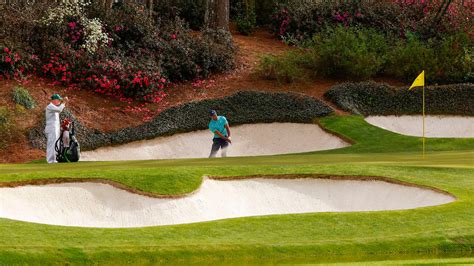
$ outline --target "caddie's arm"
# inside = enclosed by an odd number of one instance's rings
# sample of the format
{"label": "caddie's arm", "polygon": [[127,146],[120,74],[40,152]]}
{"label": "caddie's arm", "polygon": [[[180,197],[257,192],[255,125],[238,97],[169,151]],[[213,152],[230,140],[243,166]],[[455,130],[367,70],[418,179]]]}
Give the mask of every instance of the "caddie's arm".
{"label": "caddie's arm", "polygon": [[65,105],[63,102],[61,105],[57,106],[52,105],[48,105],[48,107],[47,108],[52,111],[54,112],[58,112],[58,113],[62,112],[65,107]]}

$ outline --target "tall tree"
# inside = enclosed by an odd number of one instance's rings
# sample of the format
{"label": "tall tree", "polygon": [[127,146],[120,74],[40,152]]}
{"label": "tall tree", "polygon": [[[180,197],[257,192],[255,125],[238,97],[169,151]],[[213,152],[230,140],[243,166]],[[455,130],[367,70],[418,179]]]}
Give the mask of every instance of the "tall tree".
{"label": "tall tree", "polygon": [[147,0],[146,3],[147,9],[149,10],[149,14],[151,18],[153,15],[154,5],[153,0]]}
{"label": "tall tree", "polygon": [[218,30],[219,29],[223,29],[227,31],[229,30],[229,0],[207,0],[206,3],[205,26],[208,29]]}
{"label": "tall tree", "polygon": [[111,9],[112,9],[114,1],[115,0],[106,0],[105,3],[105,8],[107,11]]}

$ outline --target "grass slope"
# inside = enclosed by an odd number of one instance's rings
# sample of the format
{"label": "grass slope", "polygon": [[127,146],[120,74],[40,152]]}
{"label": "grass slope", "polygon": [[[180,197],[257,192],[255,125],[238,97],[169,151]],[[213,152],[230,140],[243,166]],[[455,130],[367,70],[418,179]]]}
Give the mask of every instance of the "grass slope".
{"label": "grass slope", "polygon": [[400,211],[345,213],[323,213],[267,216],[233,219],[185,225],[128,229],[98,229],[51,226],[0,219],[0,263],[33,263],[42,264],[54,262],[80,263],[137,264],[160,263],[252,263],[369,262],[377,264],[381,261],[396,263],[402,261],[415,264],[422,263],[472,263],[474,242],[474,139],[431,139],[427,142],[428,154],[424,160],[420,154],[421,140],[415,137],[408,137],[388,132],[367,124],[362,117],[351,116],[347,117],[329,117],[319,121],[323,126],[356,142],[352,147],[324,152],[251,158],[203,159],[123,162],[110,162],[51,165],[44,164],[0,165],[0,182],[64,177],[109,179],[148,192],[169,195],[188,193],[198,188],[204,175],[223,176],[240,176],[262,174],[336,174],[382,176],[439,188],[450,192],[458,198],[456,202],[440,206]]}

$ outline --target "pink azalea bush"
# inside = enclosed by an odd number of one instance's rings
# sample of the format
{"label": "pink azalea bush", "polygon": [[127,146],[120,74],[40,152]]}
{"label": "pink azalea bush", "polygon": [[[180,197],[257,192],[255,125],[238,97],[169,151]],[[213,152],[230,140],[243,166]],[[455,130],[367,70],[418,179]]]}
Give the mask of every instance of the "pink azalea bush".
{"label": "pink azalea bush", "polygon": [[177,20],[163,25],[155,23],[145,12],[142,6],[131,3],[114,9],[106,14],[101,8],[78,0],[78,4],[70,3],[65,6],[49,3],[27,6],[21,16],[16,17],[8,16],[8,6],[1,6],[5,9],[0,11],[0,24],[6,37],[0,44],[0,77],[19,79],[27,75],[34,75],[50,79],[56,84],[72,88],[87,89],[106,96],[117,98],[125,102],[136,100],[147,102],[160,102],[165,96],[165,89],[173,82],[205,77],[214,71],[224,71],[233,65],[233,50],[229,47],[217,44],[208,39],[191,35],[181,21]]}
{"label": "pink azalea bush", "polygon": [[297,42],[312,38],[316,34],[329,27],[333,28],[341,25],[346,27],[353,26],[370,27],[387,34],[393,34],[403,37],[411,31],[426,39],[443,34],[450,34],[460,31],[464,31],[472,34],[474,9],[474,3],[467,1],[453,1],[446,12],[438,12],[441,6],[442,0],[394,0],[372,1],[333,1],[287,0],[278,6],[272,17],[272,30],[277,37]]}
{"label": "pink azalea bush", "polygon": [[21,52],[8,47],[0,45],[0,79],[4,78],[9,79],[21,79],[27,75],[27,71],[30,67],[28,60],[24,58]]}

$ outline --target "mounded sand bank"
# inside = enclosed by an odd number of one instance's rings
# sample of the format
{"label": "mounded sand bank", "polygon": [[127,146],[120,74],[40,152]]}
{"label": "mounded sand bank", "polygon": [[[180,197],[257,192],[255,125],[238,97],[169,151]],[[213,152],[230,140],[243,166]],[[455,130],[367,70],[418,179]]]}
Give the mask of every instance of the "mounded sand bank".
{"label": "mounded sand bank", "polygon": [[[312,124],[282,123],[273,123],[269,124],[250,124],[231,127],[232,139],[233,144],[228,148],[228,156],[256,156],[307,152],[323,150],[335,149],[349,146],[349,144],[341,139],[322,130],[318,125]],[[160,137],[150,140],[140,141],[118,146],[100,148],[94,151],[90,151],[81,153],[81,161],[109,161],[132,160],[170,159],[187,158],[205,158],[209,156],[212,143],[213,134],[208,130],[203,130],[164,137]]]}
{"label": "mounded sand bank", "polygon": [[[474,117],[450,116],[427,116],[425,123],[425,133],[426,137],[441,138],[474,138]],[[366,118],[367,122],[375,126],[394,132],[405,135],[414,136],[422,136],[423,129],[422,116],[370,116]]]}
{"label": "mounded sand bank", "polygon": [[0,188],[0,217],[17,220],[54,225],[109,228],[136,227],[181,224],[239,217],[280,214],[320,212],[346,212],[392,210],[408,209],[445,204],[455,200],[453,196],[425,188],[408,186],[381,181],[339,180],[302,178],[298,179],[271,179],[256,178],[225,181],[205,179],[200,189],[193,194],[179,198],[153,198],[132,193],[107,184],[97,183],[70,183],[41,185],[31,185],[9,188]]}

